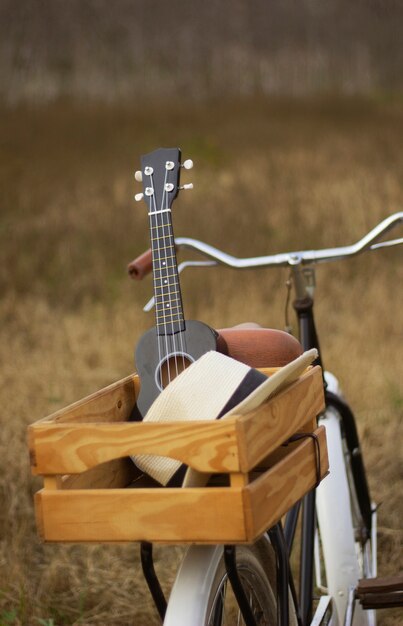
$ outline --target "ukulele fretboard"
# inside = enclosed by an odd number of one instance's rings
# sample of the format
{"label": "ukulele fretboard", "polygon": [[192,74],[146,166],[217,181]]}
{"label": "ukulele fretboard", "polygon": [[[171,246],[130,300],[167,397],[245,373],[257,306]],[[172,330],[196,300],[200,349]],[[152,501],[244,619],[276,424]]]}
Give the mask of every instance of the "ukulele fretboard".
{"label": "ukulele fretboard", "polygon": [[185,326],[179,281],[170,208],[166,211],[150,212],[151,246],[152,250],[156,324],[158,335],[171,335],[184,330]]}

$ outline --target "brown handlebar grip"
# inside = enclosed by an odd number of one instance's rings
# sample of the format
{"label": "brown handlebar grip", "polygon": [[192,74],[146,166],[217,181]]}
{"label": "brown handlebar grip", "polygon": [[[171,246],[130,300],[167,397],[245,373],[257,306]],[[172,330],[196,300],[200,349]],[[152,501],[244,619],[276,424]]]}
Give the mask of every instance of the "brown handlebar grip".
{"label": "brown handlebar grip", "polygon": [[146,275],[152,271],[152,253],[151,249],[149,249],[128,264],[128,272],[131,278],[138,280],[143,279]]}

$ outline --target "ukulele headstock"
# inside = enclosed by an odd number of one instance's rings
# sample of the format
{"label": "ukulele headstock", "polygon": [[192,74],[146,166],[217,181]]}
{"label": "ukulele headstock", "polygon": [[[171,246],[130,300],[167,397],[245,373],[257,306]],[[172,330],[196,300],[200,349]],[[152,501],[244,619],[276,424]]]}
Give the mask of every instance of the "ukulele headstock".
{"label": "ukulele headstock", "polygon": [[180,187],[180,170],[182,166],[189,170],[193,165],[192,161],[188,160],[182,165],[180,161],[181,157],[181,151],[177,148],[160,148],[141,157],[141,170],[137,171],[135,175],[136,180],[143,183],[143,193],[139,193],[135,195],[136,202],[144,199],[148,207],[150,213],[157,213],[171,209],[172,204],[180,189],[190,189],[194,186],[191,183]]}

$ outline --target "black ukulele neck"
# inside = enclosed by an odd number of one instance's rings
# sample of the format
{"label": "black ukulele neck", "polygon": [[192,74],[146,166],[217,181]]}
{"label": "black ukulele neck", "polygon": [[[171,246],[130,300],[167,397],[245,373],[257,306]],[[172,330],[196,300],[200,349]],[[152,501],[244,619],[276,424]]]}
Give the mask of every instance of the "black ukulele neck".
{"label": "black ukulele neck", "polygon": [[153,278],[154,284],[156,328],[159,335],[172,335],[185,329],[182,300],[178,272],[170,207],[158,210],[149,211],[150,222],[151,244],[153,264]]}
{"label": "black ukulele neck", "polygon": [[[180,189],[192,188],[191,183],[179,188],[180,171],[181,165],[180,161],[181,153],[178,148],[161,148],[141,157],[141,171],[136,172],[136,179],[143,182],[143,193],[135,195],[137,200],[144,199],[148,209],[153,266],[153,273],[156,319],[157,335],[174,335],[185,330],[182,301],[177,265],[171,214],[171,206]],[[187,160],[182,166],[186,169],[190,169],[193,164],[191,160]]]}

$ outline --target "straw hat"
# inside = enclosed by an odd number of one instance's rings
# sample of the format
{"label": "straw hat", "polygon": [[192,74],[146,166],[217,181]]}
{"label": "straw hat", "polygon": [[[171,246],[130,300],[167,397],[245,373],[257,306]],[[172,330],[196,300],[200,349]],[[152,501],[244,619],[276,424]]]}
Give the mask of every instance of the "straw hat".
{"label": "straw hat", "polygon": [[[188,367],[167,386],[156,399],[144,418],[143,422],[169,422],[224,419],[234,414],[242,415],[256,408],[266,400],[297,379],[302,373],[318,356],[317,351],[313,349],[306,352],[268,377],[259,371],[216,351],[208,352]],[[172,486],[202,486],[207,482],[209,475],[198,472],[174,459],[149,455],[137,455],[132,457],[137,467],[163,485]]]}

